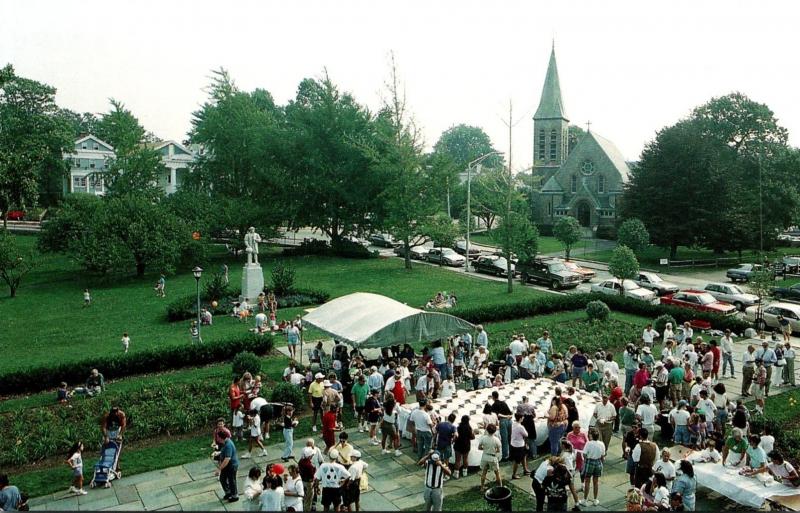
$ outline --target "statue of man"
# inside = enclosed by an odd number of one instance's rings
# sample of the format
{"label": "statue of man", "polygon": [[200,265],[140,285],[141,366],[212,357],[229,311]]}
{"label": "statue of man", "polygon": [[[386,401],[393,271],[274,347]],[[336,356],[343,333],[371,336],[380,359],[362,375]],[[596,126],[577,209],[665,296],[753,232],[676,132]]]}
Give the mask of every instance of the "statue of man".
{"label": "statue of man", "polygon": [[255,263],[258,264],[258,255],[259,251],[258,247],[258,243],[261,242],[261,238],[259,234],[255,232],[255,227],[250,227],[244,238],[247,256],[247,264]]}

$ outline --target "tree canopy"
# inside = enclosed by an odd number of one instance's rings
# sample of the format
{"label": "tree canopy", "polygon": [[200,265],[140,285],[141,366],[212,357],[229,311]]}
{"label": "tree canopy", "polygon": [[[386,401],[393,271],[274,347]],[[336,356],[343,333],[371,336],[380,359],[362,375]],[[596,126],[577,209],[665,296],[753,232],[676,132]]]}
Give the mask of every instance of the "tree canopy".
{"label": "tree canopy", "polygon": [[[608,269],[610,274],[619,280],[622,285],[623,280],[636,278],[639,272],[639,263],[633,251],[628,247],[624,245],[619,245],[614,250],[608,265]],[[624,287],[620,287],[620,295],[624,295]]]}
{"label": "tree canopy", "polygon": [[581,239],[582,235],[581,226],[577,219],[571,216],[564,216],[557,221],[553,228],[553,235],[564,247],[566,260],[570,258],[570,253],[573,246]]}

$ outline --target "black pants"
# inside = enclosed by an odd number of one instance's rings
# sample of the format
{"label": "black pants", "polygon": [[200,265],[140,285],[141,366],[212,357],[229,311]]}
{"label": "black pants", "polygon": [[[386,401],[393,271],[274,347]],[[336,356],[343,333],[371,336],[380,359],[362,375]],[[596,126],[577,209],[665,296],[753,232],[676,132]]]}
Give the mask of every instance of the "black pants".
{"label": "black pants", "polygon": [[233,498],[238,497],[237,483],[236,476],[237,469],[233,466],[229,464],[222,469],[220,473],[219,480],[223,490],[228,498]]}
{"label": "black pants", "polygon": [[634,486],[640,487],[652,477],[653,473],[652,466],[648,467],[641,466],[637,464],[636,469],[634,475]]}
{"label": "black pants", "polygon": [[532,488],[536,497],[536,511],[543,511],[546,496],[545,491],[541,483],[536,479],[532,477]]}

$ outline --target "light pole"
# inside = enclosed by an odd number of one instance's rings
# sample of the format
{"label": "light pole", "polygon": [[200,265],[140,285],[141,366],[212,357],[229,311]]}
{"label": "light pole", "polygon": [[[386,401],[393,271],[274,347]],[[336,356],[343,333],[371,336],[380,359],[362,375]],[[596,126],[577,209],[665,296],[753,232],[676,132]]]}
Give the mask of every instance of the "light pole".
{"label": "light pole", "polygon": [[200,296],[199,284],[203,270],[201,267],[197,266],[192,270],[193,274],[196,281],[196,287],[197,309],[197,324],[198,340],[201,340],[200,334],[201,326]]}
{"label": "light pole", "polygon": [[503,152],[493,151],[479,157],[468,164],[467,169],[467,215],[466,238],[466,255],[465,272],[470,272],[470,240],[471,206],[471,170],[473,166],[478,166],[478,170],[481,163],[488,157],[496,155],[503,155]]}

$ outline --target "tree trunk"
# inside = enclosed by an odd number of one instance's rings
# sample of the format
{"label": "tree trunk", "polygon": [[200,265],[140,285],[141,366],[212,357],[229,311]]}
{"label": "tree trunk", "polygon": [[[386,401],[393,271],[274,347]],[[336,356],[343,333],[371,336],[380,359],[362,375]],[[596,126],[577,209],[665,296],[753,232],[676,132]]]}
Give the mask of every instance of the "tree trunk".
{"label": "tree trunk", "polygon": [[12,298],[16,298],[17,286],[12,284],[11,286],[10,284],[10,297]]}
{"label": "tree trunk", "polygon": [[3,217],[3,226],[4,230],[7,230],[8,228],[7,224],[8,222],[8,210],[7,208],[4,212]]}
{"label": "tree trunk", "polygon": [[674,260],[675,259],[677,254],[678,244],[677,242],[672,242],[670,246],[670,252],[669,257],[670,261]]}
{"label": "tree trunk", "polygon": [[569,261],[570,257],[571,246],[565,246],[565,259]]}
{"label": "tree trunk", "polygon": [[512,293],[513,291],[513,274],[511,270],[511,266],[510,253],[507,258],[507,283],[508,287],[507,288],[508,293]]}
{"label": "tree trunk", "polygon": [[137,277],[141,277],[144,276],[145,270],[145,263],[143,262],[137,261],[136,263],[136,267]]}
{"label": "tree trunk", "polygon": [[405,250],[404,255],[404,261],[405,269],[410,270],[412,269],[410,255],[410,244],[408,239],[407,237],[404,241],[404,246]]}

